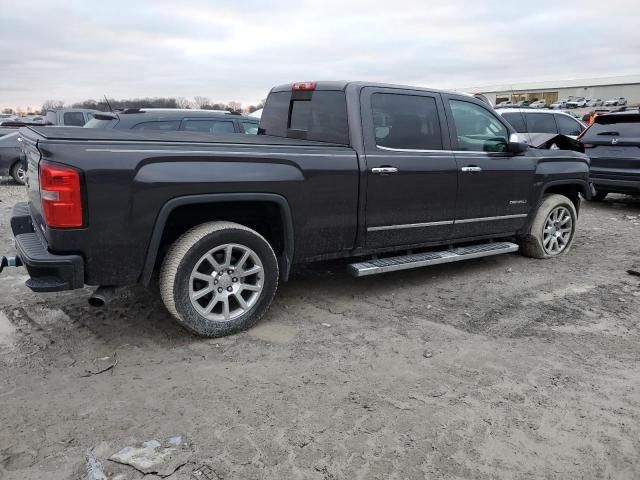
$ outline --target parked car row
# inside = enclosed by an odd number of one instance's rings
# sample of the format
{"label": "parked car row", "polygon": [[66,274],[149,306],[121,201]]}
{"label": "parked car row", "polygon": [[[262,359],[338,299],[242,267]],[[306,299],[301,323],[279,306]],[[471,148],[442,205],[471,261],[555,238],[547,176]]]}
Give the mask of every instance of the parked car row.
{"label": "parked car row", "polygon": [[559,99],[549,105],[543,100],[538,99],[533,101],[524,100],[516,101],[504,101],[498,104],[496,108],[522,107],[537,108],[566,109],[571,109],[588,107],[609,106],[607,107],[618,106],[623,106],[627,104],[627,100],[623,97],[614,98],[604,101],[600,99],[579,96],[577,97],[572,97]]}

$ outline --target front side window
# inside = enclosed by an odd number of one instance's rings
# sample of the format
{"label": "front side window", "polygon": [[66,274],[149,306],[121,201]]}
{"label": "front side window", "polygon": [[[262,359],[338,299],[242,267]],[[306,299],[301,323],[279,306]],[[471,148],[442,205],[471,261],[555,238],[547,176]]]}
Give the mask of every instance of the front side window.
{"label": "front side window", "polygon": [[476,104],[464,101],[454,100],[450,100],[450,105],[453,116],[459,150],[466,151],[503,152],[507,151],[509,133],[506,127],[486,109]]}
{"label": "front side window", "polygon": [[184,120],[184,131],[209,133],[216,134],[231,133],[235,133],[233,122],[229,121],[209,120]]}
{"label": "front side window", "polygon": [[160,121],[144,122],[136,124],[132,129],[136,130],[149,131],[174,131],[179,129],[180,121]]}
{"label": "front side window", "polygon": [[64,125],[69,126],[82,126],[86,123],[85,118],[82,112],[65,112],[63,116]]}
{"label": "front side window", "polygon": [[554,115],[550,113],[525,113],[529,133],[550,133],[557,134],[558,132],[555,120],[554,119]]}
{"label": "front side window", "polygon": [[527,129],[523,114],[519,112],[511,112],[502,114],[502,117],[512,126],[513,126],[516,132],[522,133],[526,133]]}
{"label": "front side window", "polygon": [[567,116],[563,115],[557,115],[556,120],[558,128],[559,133],[563,135],[576,136],[580,135],[583,129],[582,125],[577,121]]}
{"label": "front side window", "polygon": [[375,93],[371,96],[374,136],[376,145],[386,148],[414,150],[439,150],[443,148],[441,131],[436,101],[433,97],[400,94]]}

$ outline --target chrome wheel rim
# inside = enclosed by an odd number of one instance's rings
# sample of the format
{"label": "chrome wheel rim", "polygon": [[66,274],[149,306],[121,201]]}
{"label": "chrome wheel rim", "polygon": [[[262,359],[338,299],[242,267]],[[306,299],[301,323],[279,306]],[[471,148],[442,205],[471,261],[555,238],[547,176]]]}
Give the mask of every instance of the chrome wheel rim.
{"label": "chrome wheel rim", "polygon": [[240,244],[223,244],[212,249],[202,256],[196,263],[191,273],[189,281],[189,297],[192,305],[199,314],[210,320],[217,321],[232,321],[243,315],[253,307],[261,296],[264,284],[264,272],[263,265],[259,257],[252,249]]}
{"label": "chrome wheel rim", "polygon": [[546,253],[550,255],[557,255],[566,249],[571,239],[573,227],[573,222],[572,217],[568,209],[562,205],[552,210],[545,221],[543,233],[543,247]]}

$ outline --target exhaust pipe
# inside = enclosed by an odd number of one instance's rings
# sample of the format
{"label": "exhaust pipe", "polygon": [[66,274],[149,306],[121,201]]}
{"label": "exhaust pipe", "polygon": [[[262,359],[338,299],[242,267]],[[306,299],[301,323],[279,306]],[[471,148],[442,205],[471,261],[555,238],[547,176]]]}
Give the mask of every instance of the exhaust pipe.
{"label": "exhaust pipe", "polygon": [[95,290],[89,298],[88,302],[90,306],[98,308],[102,307],[111,300],[113,296],[115,291],[115,287],[111,286],[100,286]]}

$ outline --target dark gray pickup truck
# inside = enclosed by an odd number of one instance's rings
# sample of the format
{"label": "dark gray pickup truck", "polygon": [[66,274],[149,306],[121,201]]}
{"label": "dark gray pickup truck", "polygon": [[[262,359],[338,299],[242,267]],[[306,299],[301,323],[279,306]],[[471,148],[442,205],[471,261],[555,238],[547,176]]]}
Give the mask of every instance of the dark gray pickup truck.
{"label": "dark gray pickup truck", "polygon": [[53,291],[80,288],[86,285],[101,286],[93,298],[96,304],[109,288],[136,283],[148,285],[156,272],[165,306],[184,327],[200,335],[221,336],[251,327],[270,306],[279,280],[287,280],[292,264],[350,257],[349,271],[359,276],[518,251],[530,257],[549,258],[566,253],[573,241],[581,195],[590,198],[589,158],[578,152],[531,149],[517,138],[512,128],[485,103],[465,95],[411,87],[353,82],[304,82],[273,88],[268,97],[257,136],[215,136],[184,132],[169,133],[42,127],[21,129],[27,161],[28,202],[15,205],[11,220],[18,255],[2,258],[3,265],[25,265],[31,278],[26,283],[33,291]]}

